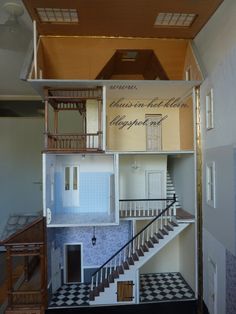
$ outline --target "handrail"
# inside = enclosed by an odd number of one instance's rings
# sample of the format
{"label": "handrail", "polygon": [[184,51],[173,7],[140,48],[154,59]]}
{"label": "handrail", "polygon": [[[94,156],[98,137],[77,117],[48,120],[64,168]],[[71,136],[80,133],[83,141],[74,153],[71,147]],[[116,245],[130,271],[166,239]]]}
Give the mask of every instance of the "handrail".
{"label": "handrail", "polygon": [[163,198],[154,199],[150,199],[151,198],[147,199],[120,199],[119,201],[123,202],[124,201],[173,201],[173,199],[171,198],[161,199]]}
{"label": "handrail", "polygon": [[142,229],[134,236],[123,246],[115,253],[96,271],[92,274],[92,278],[93,277],[98,273],[99,273],[102,268],[107,264],[116,256],[125,248],[131,243],[142,233],[155,221],[163,215],[169,208],[173,206],[176,201],[176,196],[174,193],[173,198],[173,199],[158,199],[164,201],[162,200],[170,201],[172,200],[172,203],[168,205],[165,209],[152,220]]}

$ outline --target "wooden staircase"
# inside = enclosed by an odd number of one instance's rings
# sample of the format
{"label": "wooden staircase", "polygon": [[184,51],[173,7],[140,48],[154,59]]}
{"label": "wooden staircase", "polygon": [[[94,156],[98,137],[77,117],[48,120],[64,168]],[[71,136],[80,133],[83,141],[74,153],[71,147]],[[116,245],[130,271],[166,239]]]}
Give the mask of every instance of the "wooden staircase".
{"label": "wooden staircase", "polygon": [[[143,229],[137,234],[125,245],[105,263],[93,274],[90,293],[90,304],[96,305],[97,304],[113,304],[117,302],[117,281],[128,281],[135,282],[136,275],[136,271],[141,267],[152,257],[189,225],[189,223],[182,223],[178,224],[173,214],[173,205],[175,202],[175,196],[174,199],[161,214],[156,217]],[[132,302],[135,303],[135,296]]]}

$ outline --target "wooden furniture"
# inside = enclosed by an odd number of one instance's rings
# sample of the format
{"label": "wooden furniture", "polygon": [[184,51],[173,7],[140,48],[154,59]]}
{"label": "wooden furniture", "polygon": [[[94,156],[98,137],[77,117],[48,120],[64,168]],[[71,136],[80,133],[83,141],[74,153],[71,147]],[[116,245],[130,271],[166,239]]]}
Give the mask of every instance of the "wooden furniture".
{"label": "wooden furniture", "polygon": [[[88,152],[102,152],[102,87],[97,87],[95,88],[73,88],[69,89],[55,88],[45,88],[45,152],[68,152],[72,153],[81,152],[83,153]],[[61,133],[58,126],[59,122],[58,116],[60,111],[77,111],[81,117],[80,121],[81,125],[82,133]],[[98,127],[97,132],[93,133],[87,132],[89,122],[87,118],[87,106],[86,102],[89,100],[97,100],[97,125]],[[50,111],[49,106],[51,106],[53,110],[53,122],[54,120],[53,132],[49,131]]]}
{"label": "wooden furniture", "polygon": [[[47,294],[46,249],[46,231],[45,218],[39,217],[35,221],[19,230],[2,242],[6,249],[7,268],[8,288],[7,286],[8,294],[8,304],[5,314],[42,314],[47,305]],[[12,264],[13,257],[20,257],[20,256],[24,258],[24,271],[20,278],[20,282],[16,287],[13,283],[13,262]]]}

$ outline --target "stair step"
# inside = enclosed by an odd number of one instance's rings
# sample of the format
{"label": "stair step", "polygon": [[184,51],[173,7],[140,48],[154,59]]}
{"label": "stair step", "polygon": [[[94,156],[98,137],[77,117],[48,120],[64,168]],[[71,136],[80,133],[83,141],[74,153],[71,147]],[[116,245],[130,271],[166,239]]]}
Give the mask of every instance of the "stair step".
{"label": "stair step", "polygon": [[156,243],[160,243],[159,242],[158,238],[154,235],[155,236],[151,237],[152,242],[156,244]]}
{"label": "stair step", "polygon": [[118,270],[113,270],[112,272],[113,278],[119,278],[119,275]]}
{"label": "stair step", "polygon": [[117,269],[118,273],[120,274],[124,274],[124,268],[122,266],[118,266]]}
{"label": "stair step", "polygon": [[109,287],[109,283],[108,279],[104,279],[103,283],[104,285],[104,287]]}
{"label": "stair step", "polygon": [[137,249],[137,252],[138,256],[144,256],[144,254],[142,250],[141,249]]}
{"label": "stair step", "polygon": [[131,256],[130,258],[129,256],[128,261],[129,266],[130,265],[134,265],[134,261]]}
{"label": "stair step", "polygon": [[160,228],[160,232],[164,235],[162,236],[168,235],[168,231],[166,230],[164,229],[166,228],[162,228],[161,230]]}
{"label": "stair step", "polygon": [[146,245],[145,244],[140,246],[143,252],[148,252],[149,251]]}
{"label": "stair step", "polygon": [[131,255],[133,260],[136,261],[140,260],[139,259],[137,253],[134,253]]}
{"label": "stair step", "polygon": [[150,241],[145,241],[145,243],[148,247],[149,248],[153,248],[154,247],[153,243],[149,240]]}
{"label": "stair step", "polygon": [[173,227],[177,227],[178,225],[178,223],[172,220],[173,221],[169,221],[169,224],[173,226]]}
{"label": "stair step", "polygon": [[123,267],[126,271],[127,270],[129,269],[129,265],[126,260],[124,263],[123,261]]}
{"label": "stair step", "polygon": [[159,233],[155,233],[155,236],[159,239],[163,239],[164,238],[163,235],[158,232]]}
{"label": "stair step", "polygon": [[165,226],[166,230],[169,231],[173,231],[173,229],[174,231],[173,226],[171,226],[168,224],[166,225]]}
{"label": "stair step", "polygon": [[114,282],[114,278],[112,274],[108,275],[108,281],[109,283],[113,283]]}

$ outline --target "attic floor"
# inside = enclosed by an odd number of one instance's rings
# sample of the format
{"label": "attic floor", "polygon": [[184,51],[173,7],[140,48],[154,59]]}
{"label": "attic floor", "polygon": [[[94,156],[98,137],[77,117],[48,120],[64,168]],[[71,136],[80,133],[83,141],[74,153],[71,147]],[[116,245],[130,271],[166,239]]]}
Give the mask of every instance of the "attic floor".
{"label": "attic floor", "polygon": [[[180,273],[175,272],[173,273],[166,273],[148,274],[144,274],[140,275],[140,303],[158,302],[165,301],[180,301],[193,299],[195,298],[193,290],[191,288],[184,279]],[[64,284],[52,297],[49,308],[64,307],[68,307],[89,306],[89,294],[90,284]]]}

